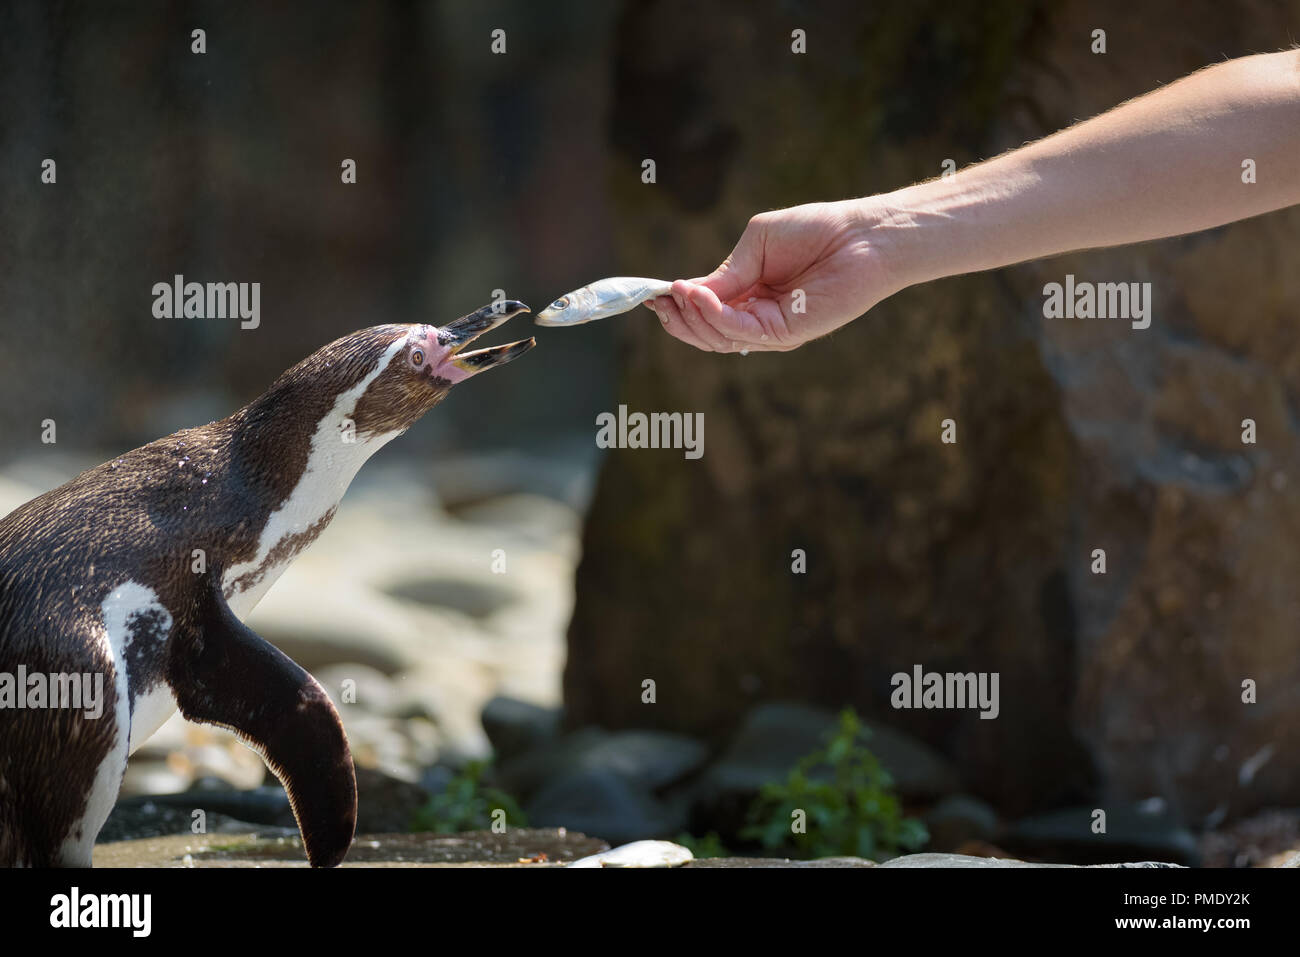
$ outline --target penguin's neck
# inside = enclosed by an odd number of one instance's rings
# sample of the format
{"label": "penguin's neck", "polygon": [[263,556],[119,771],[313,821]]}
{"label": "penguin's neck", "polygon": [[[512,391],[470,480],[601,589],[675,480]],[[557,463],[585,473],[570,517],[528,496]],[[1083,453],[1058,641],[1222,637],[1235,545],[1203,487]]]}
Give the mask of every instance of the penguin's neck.
{"label": "penguin's neck", "polygon": [[[258,534],[256,547],[251,557],[223,569],[222,589],[235,615],[245,617],[288,566],[328,525],[353,478],[371,455],[401,433],[365,434],[357,432],[354,417],[357,402],[386,364],[386,359],[355,385],[330,398],[328,405],[317,395],[304,402],[300,397],[273,390],[236,414],[238,435],[243,443],[244,474],[259,498],[275,503]],[[304,415],[304,405],[312,411]]]}

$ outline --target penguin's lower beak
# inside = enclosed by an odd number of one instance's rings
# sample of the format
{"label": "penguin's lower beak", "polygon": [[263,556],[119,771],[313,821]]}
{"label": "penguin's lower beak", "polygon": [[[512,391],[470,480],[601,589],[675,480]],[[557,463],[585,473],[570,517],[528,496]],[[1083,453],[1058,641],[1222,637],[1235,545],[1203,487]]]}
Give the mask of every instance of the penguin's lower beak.
{"label": "penguin's lower beak", "polygon": [[535,338],[530,337],[529,339],[459,354],[451,360],[453,365],[463,370],[474,373],[509,362],[536,346]]}
{"label": "penguin's lower beak", "polygon": [[531,312],[523,302],[507,300],[485,306],[442,327],[439,336],[439,343],[450,348],[453,356],[450,360],[453,365],[472,374],[510,361],[534,347],[536,343],[534,338],[468,352],[459,351],[464,347],[486,332],[502,324],[515,315]]}

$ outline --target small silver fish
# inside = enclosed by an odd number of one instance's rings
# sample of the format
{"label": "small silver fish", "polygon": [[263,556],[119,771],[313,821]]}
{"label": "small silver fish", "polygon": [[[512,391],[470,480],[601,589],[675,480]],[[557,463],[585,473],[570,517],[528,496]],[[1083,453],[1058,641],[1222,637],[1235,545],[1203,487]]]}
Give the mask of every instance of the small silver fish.
{"label": "small silver fish", "polygon": [[550,327],[572,326],[615,315],[629,311],[647,300],[668,294],[672,282],[638,277],[611,277],[594,282],[557,299],[535,317],[535,324]]}

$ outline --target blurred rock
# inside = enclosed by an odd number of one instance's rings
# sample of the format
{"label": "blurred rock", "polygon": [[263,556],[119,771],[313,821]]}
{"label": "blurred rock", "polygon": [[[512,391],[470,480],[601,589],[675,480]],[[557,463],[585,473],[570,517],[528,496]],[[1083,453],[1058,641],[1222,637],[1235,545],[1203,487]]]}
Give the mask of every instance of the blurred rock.
{"label": "blurred rock", "polygon": [[377,716],[394,716],[400,712],[404,703],[393,681],[383,671],[355,662],[319,667],[313,671],[313,675],[326,691],[336,708],[343,714],[347,709],[355,708]]}
{"label": "blurred rock", "polygon": [[[1080,865],[1030,862],[1012,859],[976,857],[953,854],[923,853],[894,858],[879,865],[881,867],[914,869],[919,868],[1059,868],[1074,867]],[[1150,861],[1126,861],[1122,862],[1088,865],[1094,867],[1137,868],[1161,868],[1178,867],[1178,864]]]}
{"label": "blurred rock", "polygon": [[1300,848],[1300,808],[1264,810],[1221,830],[1208,832],[1200,836],[1200,846],[1203,867],[1298,866],[1290,863],[1284,865],[1278,861],[1288,861]]}
{"label": "blurred rock", "polygon": [[1042,859],[1066,860],[1078,863],[1096,863],[1158,859],[1190,866],[1200,865],[1200,851],[1195,837],[1165,814],[1148,812],[1137,806],[1106,807],[1105,833],[1092,833],[1094,808],[1088,807],[1069,808],[1042,814],[1012,823],[998,842],[1016,854]]}
{"label": "blurred rock", "polygon": [[356,767],[358,811],[357,833],[379,833],[410,831],[416,811],[430,799],[430,793],[423,787],[371,768]]}
{"label": "blurred rock", "polygon": [[260,786],[267,775],[264,764],[258,755],[240,741],[223,738],[188,749],[180,760],[173,759],[169,762],[174,766],[183,766],[191,779],[215,778],[234,788],[254,788]]}
{"label": "blurred rock", "polygon": [[[206,784],[184,792],[133,796],[120,799],[110,819],[115,825],[100,836],[100,842],[175,833],[191,833],[194,809],[205,811],[208,832],[212,832],[218,821],[226,833],[244,830],[251,824],[282,828],[296,834],[296,823],[286,792],[278,783],[245,790],[229,789],[217,779],[207,779]],[[358,811],[357,833],[399,832],[409,830],[414,814],[429,799],[429,792],[422,787],[370,768],[356,767]]]}
{"label": "blurred rock", "polygon": [[602,742],[606,732],[593,728],[584,728],[545,743],[539,747],[493,765],[490,772],[492,782],[522,801],[527,801],[551,780],[564,771],[582,768],[582,754]]}
{"label": "blurred rock", "polygon": [[188,723],[176,712],[129,759],[121,790],[121,796],[154,795],[187,791],[204,779],[219,780],[225,788],[243,790],[257,788],[265,782],[275,780],[269,774],[262,759],[232,732],[213,726]]}
{"label": "blurred rock", "polygon": [[969,840],[950,850],[950,852],[962,856],[1002,858],[1010,858],[1014,856],[1001,847],[986,841]]}
{"label": "blurred rock", "polygon": [[524,798],[531,796],[549,782],[572,772],[601,770],[620,775],[635,789],[647,793],[661,790],[683,779],[701,766],[709,753],[702,744],[686,736],[650,731],[627,731],[611,733],[595,728],[587,728],[566,735],[502,763],[493,770],[493,779],[511,793]]}
{"label": "blurred rock", "polygon": [[[250,824],[295,828],[295,820],[287,795],[279,783],[250,789],[240,790],[212,786],[175,793],[134,796],[120,799],[117,805],[127,808],[142,809],[150,807],[179,810],[192,820],[192,811],[201,810],[210,815],[219,815],[225,818]],[[188,821],[183,830],[191,831]]]}
{"label": "blurred rock", "polygon": [[999,822],[996,811],[985,802],[970,795],[958,794],[943,797],[921,817],[929,834],[928,848],[937,851],[954,851],[973,842],[991,841],[998,832]]}
{"label": "blurred rock", "polygon": [[341,590],[321,589],[319,583],[312,587],[310,595],[298,593],[297,583],[286,574],[250,616],[250,626],[312,673],[336,665],[359,664],[389,676],[418,663],[418,636],[412,631],[409,620],[367,590],[354,584]]}
{"label": "blurred rock", "polygon": [[736,869],[741,868],[798,868],[802,869],[843,868],[860,868],[877,866],[872,860],[856,857],[834,857],[809,860],[796,860],[776,858],[736,857],[726,858],[698,858],[689,862],[685,866],[693,869],[700,868]]}
{"label": "blurred rock", "polygon": [[512,603],[513,594],[509,591],[482,583],[446,578],[400,580],[385,589],[387,594],[398,599],[437,607],[454,609],[474,618],[483,619]]}
{"label": "blurred rock", "polygon": [[560,714],[558,709],[542,707],[531,703],[500,695],[488,701],[483,710],[481,720],[494,752],[494,759],[498,764],[537,748],[554,737],[559,726]]}
{"label": "blurred rock", "polygon": [[154,760],[133,757],[128,763],[122,782],[121,793],[127,795],[171,793],[184,791],[192,781],[188,769],[179,771],[171,764],[165,760]]}
{"label": "blurred rock", "polygon": [[452,781],[456,777],[464,771],[464,766],[460,764],[451,764],[441,759],[423,771],[417,783],[431,795],[439,794],[445,791]]}
{"label": "blurred rock", "polygon": [[[548,500],[564,502],[572,508],[584,509],[589,499],[595,468],[596,446],[587,440],[572,443],[563,459],[535,456],[513,449],[458,457],[436,462],[432,467],[433,483],[442,506],[459,517],[474,520],[488,517],[477,508],[486,501],[528,492],[547,496]],[[574,462],[584,466],[575,469]]]}
{"label": "blurred rock", "polygon": [[439,738],[436,727],[426,720],[419,718],[400,719],[375,716],[351,710],[343,721],[355,765],[360,768],[371,768],[413,783],[419,779],[422,769],[435,761],[439,753]]}
{"label": "blurred rock", "polygon": [[[193,814],[194,807],[159,803],[149,796],[121,799],[114,807],[97,838],[97,844],[161,837],[167,835],[183,835],[195,839],[200,838],[192,831],[196,820]],[[203,835],[226,834],[247,834],[252,829],[249,822],[214,812],[205,812]],[[258,833],[291,836],[298,834],[296,826],[291,823],[285,827],[260,826],[255,829]],[[94,864],[101,865],[102,861],[97,857]]]}
{"label": "blurred rock", "polygon": [[615,845],[681,833],[687,822],[684,809],[655,799],[638,788],[622,774],[603,767],[585,768],[579,767],[554,775],[524,807],[530,825],[563,827],[599,837]]}

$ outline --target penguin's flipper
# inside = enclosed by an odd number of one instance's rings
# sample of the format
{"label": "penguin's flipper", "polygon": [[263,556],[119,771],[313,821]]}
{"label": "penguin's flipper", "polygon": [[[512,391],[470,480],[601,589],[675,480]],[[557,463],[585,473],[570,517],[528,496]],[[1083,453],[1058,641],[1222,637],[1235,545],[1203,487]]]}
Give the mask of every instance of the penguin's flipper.
{"label": "penguin's flipper", "polygon": [[168,679],[182,714],[189,720],[222,725],[235,731],[260,754],[286,789],[311,866],[334,867],[344,859],[354,836],[357,806],[354,766],[339,715],[320,684],[300,666],[237,619],[222,595],[219,576],[214,575],[214,584],[207,590],[193,635],[173,646]]}

